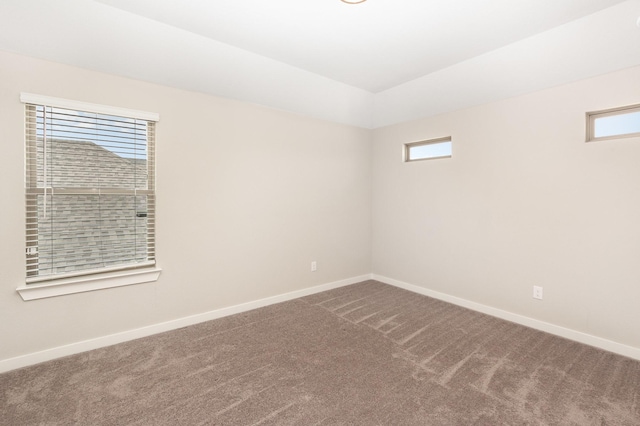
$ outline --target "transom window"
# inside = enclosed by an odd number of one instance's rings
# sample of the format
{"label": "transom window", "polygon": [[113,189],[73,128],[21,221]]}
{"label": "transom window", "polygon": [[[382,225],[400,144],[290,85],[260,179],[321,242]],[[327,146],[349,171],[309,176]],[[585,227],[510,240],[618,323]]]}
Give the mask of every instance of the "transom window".
{"label": "transom window", "polygon": [[448,158],[452,156],[452,142],[451,137],[445,137],[441,138],[409,143],[405,144],[405,148],[404,157],[406,162],[431,159]]}
{"label": "transom window", "polygon": [[587,142],[625,137],[640,136],[640,105],[632,105],[623,107],[606,110],[587,113]]}

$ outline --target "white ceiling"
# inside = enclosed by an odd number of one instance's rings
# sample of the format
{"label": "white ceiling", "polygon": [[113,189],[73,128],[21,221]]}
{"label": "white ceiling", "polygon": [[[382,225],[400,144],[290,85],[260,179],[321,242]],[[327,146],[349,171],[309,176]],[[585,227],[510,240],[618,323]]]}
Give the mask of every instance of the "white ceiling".
{"label": "white ceiling", "polygon": [[585,16],[625,0],[371,0],[353,5],[334,0],[99,0],[97,1],[297,67],[371,92],[376,93]]}
{"label": "white ceiling", "polygon": [[[625,68],[640,65],[640,29],[635,25],[640,13],[640,0],[370,0],[354,6],[331,0],[0,0],[0,49],[95,70],[264,105],[332,121],[373,128],[476,105]],[[61,96],[54,86],[48,96]]]}

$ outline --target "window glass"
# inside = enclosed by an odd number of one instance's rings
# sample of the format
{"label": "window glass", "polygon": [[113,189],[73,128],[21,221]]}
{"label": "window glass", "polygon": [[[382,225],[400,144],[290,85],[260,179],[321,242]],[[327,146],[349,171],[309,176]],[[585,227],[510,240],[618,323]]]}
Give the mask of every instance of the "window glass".
{"label": "window glass", "polygon": [[589,141],[609,139],[636,136],[640,136],[640,105],[633,105],[609,110],[592,112],[587,113],[587,135],[586,140]]}
{"label": "window glass", "polygon": [[450,137],[443,138],[411,143],[405,145],[405,161],[412,161],[442,158],[447,158],[452,156],[452,142]]}
{"label": "window glass", "polygon": [[614,136],[619,135],[627,135],[636,133],[640,133],[640,111],[595,118],[594,129],[594,137],[597,138]]}

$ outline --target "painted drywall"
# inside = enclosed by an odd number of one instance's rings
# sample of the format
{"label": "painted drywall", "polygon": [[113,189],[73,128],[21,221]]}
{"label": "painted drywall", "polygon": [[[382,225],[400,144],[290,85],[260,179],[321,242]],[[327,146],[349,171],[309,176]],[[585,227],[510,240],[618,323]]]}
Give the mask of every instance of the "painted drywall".
{"label": "painted drywall", "polygon": [[640,32],[635,22],[640,11],[640,0],[627,1],[520,41],[475,57],[378,93],[374,99],[374,126],[381,127],[483,104],[572,82],[634,66],[640,65]]}
{"label": "painted drywall", "polygon": [[[640,67],[633,68],[506,100],[375,130],[373,136],[373,218],[372,257],[373,273],[434,291],[638,348],[640,344],[640,260],[640,137],[585,143],[585,112],[640,103]],[[403,143],[451,135],[453,142],[453,158],[403,163]],[[532,286],[543,286],[544,300],[532,299]]]}
{"label": "painted drywall", "polygon": [[[418,77],[419,69],[402,66],[373,47],[361,49],[350,60],[361,56],[363,50],[375,52],[376,71],[388,67],[401,69],[405,76],[413,75],[417,78],[375,94],[260,55],[95,1],[5,0],[0,3],[0,49],[85,68],[267,106],[308,116],[368,128],[375,128],[478,105],[567,83],[640,64],[640,31],[636,25],[640,10],[640,0],[628,0],[522,40]],[[444,39],[437,39],[437,49],[423,49],[411,54],[411,43],[404,43],[398,51],[413,59],[417,57],[438,58],[442,66],[454,59],[445,31]],[[473,50],[480,40],[462,36],[459,20],[453,26],[445,17],[437,16],[438,20],[464,40],[463,44]],[[353,25],[358,31],[381,44],[387,44],[368,22],[365,26]],[[325,2],[345,13],[359,13],[360,7],[345,6],[336,0]],[[308,45],[296,38],[298,43],[310,52],[303,56],[314,57],[321,48],[313,43]],[[324,71],[335,70],[344,66],[344,61],[334,57]],[[487,10],[476,19],[484,24],[483,14],[501,16],[501,12]],[[366,72],[349,76],[350,81],[367,79]],[[362,7],[384,7],[382,2],[371,2]],[[407,34],[399,34],[388,45],[393,45]],[[425,26],[429,26],[429,17],[420,18]],[[428,9],[427,2],[413,1]],[[325,25],[326,21],[315,15],[315,19]],[[330,34],[335,24],[325,27]],[[334,56],[338,53],[325,46]]]}
{"label": "painted drywall", "polygon": [[[152,325],[370,273],[371,223],[371,150],[369,130],[300,116],[277,110],[77,68],[0,51],[0,142],[2,146],[0,192],[0,343],[0,360],[19,356]],[[23,92],[160,113],[157,131],[157,255],[162,274],[157,282],[24,302],[15,290],[24,283],[24,107],[18,97]],[[317,260],[318,271],[310,272],[310,263]]]}
{"label": "painted drywall", "polygon": [[[321,119],[371,128],[373,94],[348,85],[242,49],[93,1],[75,0],[56,2],[45,0],[0,1],[0,49],[62,63],[170,86],[258,104]],[[34,36],[23,37],[24,33]]]}
{"label": "painted drywall", "polygon": [[[640,71],[638,67],[504,101],[371,131],[304,117],[254,105],[137,81],[0,51],[0,139],[2,146],[0,192],[0,321],[0,361],[146,327],[155,331],[161,324],[260,300],[372,273],[438,293],[640,348],[638,302],[640,294],[640,167],[640,137],[593,143],[584,143],[584,112],[640,102]],[[14,291],[24,280],[24,177],[23,106],[18,100],[21,91],[160,113],[158,129],[158,259],[163,271],[159,282],[25,302]],[[450,135],[454,141],[454,158],[403,164],[402,143]],[[544,286],[543,301],[531,297],[532,285]],[[310,261],[318,261],[318,272],[309,272]]]}

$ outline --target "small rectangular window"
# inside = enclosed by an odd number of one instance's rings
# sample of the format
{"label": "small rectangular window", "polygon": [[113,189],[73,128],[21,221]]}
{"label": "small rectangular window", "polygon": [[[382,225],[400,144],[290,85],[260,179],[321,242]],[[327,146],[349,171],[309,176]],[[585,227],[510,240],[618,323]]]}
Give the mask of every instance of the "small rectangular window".
{"label": "small rectangular window", "polygon": [[452,157],[452,144],[451,137],[446,137],[435,139],[410,143],[405,144],[405,162],[431,159],[448,158]]}
{"label": "small rectangular window", "polygon": [[602,140],[625,137],[640,136],[640,105],[629,106],[606,110],[587,113],[587,142],[592,141]]}

